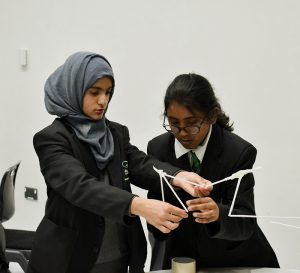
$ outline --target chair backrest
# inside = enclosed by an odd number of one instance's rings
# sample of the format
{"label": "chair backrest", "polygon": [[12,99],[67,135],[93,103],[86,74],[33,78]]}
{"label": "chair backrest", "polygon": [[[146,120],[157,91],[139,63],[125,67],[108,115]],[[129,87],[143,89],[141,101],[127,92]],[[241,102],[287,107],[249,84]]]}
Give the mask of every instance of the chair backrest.
{"label": "chair backrest", "polygon": [[13,215],[15,211],[15,200],[14,196],[15,184],[16,175],[20,164],[20,160],[18,163],[6,170],[2,178],[0,186],[0,221],[1,223],[6,221],[10,219]]}

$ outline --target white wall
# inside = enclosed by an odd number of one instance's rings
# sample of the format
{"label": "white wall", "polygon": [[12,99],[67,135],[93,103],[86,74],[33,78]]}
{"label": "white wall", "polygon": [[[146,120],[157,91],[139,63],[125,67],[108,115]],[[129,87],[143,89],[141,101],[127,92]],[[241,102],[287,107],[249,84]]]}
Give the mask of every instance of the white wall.
{"label": "white wall", "polygon": [[[0,171],[22,159],[17,179],[15,216],[6,223],[5,227],[35,230],[42,216],[46,197],[44,182],[32,144],[33,134],[51,122],[53,118],[45,112],[43,101],[43,87],[46,77],[72,53],[79,50],[97,51],[109,59],[114,69],[116,80],[116,90],[108,112],[108,118],[128,125],[133,143],[145,151],[148,139],[164,131],[161,126],[162,100],[167,85],[179,73],[195,72],[206,76],[211,82],[224,108],[235,124],[235,132],[251,142],[258,148],[257,166],[263,167],[256,175],[256,206],[258,215],[300,216],[298,208],[300,204],[298,196],[300,176],[298,169],[300,147],[299,112],[298,103],[300,96],[298,75],[300,70],[299,19],[300,1],[296,0],[148,0],[107,1],[95,0],[78,1],[74,0],[52,1],[38,0],[0,0],[0,89]],[[270,223],[270,219],[260,219],[259,223],[276,252],[283,268],[300,268],[300,230]],[[39,200],[35,202],[24,199],[24,185],[38,188]],[[18,53],[20,48],[28,49],[28,68],[22,69],[19,64]],[[300,226],[300,220],[281,220],[292,225]]]}

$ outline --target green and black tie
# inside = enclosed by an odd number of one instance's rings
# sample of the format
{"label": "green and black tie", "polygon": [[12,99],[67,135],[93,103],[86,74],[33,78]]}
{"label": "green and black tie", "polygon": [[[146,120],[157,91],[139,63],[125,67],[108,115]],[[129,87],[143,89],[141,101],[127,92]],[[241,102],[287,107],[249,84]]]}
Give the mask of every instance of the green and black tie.
{"label": "green and black tie", "polygon": [[197,156],[193,151],[190,151],[191,155],[192,163],[192,170],[197,173],[200,171],[200,161]]}

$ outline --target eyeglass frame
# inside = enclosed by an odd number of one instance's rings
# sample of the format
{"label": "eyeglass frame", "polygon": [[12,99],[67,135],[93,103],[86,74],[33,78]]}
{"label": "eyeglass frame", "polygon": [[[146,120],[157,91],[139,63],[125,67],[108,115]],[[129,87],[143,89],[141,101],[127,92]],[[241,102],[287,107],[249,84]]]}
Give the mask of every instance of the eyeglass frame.
{"label": "eyeglass frame", "polygon": [[[188,134],[193,135],[195,135],[199,133],[202,125],[205,121],[205,117],[204,119],[203,117],[199,125],[194,125],[190,126],[180,127],[173,125],[172,126],[176,128],[177,130],[178,128],[178,132],[175,132],[172,130],[170,125],[165,124],[165,120],[167,116],[165,115],[164,114],[163,126],[166,131],[173,134],[173,135],[177,135],[178,134],[183,130]],[[185,129],[187,128],[191,128],[189,127],[197,128],[197,132],[193,133],[190,132]],[[170,130],[169,130],[165,127],[169,126],[170,128]]]}

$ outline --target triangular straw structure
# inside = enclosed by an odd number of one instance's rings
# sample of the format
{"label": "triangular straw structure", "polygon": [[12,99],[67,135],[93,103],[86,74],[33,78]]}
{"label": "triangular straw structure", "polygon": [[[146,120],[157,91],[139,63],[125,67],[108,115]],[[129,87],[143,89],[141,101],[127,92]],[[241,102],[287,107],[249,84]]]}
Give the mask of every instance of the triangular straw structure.
{"label": "triangular straw structure", "polygon": [[[245,175],[261,168],[262,167],[257,167],[250,169],[240,170],[230,176],[227,177],[218,181],[212,183],[212,185],[214,185],[231,180],[238,179],[233,199],[231,203],[230,209],[228,215],[229,217],[252,218],[268,218],[289,219],[300,219],[300,217],[296,216],[269,216],[247,215],[236,215],[232,214],[238,191],[242,179],[244,175]],[[200,186],[197,184],[188,180],[181,178],[179,178],[169,175],[162,170],[157,169],[153,165],[153,169],[160,175],[162,192],[163,200],[164,202],[164,198],[163,185],[162,180],[164,180],[173,193],[180,203],[187,213],[188,211],[186,207],[185,207],[183,203],[170,184],[166,178],[167,177],[180,180],[192,185],[196,186]],[[278,222],[271,222],[273,223],[296,228],[300,228],[300,227],[290,225]]]}

